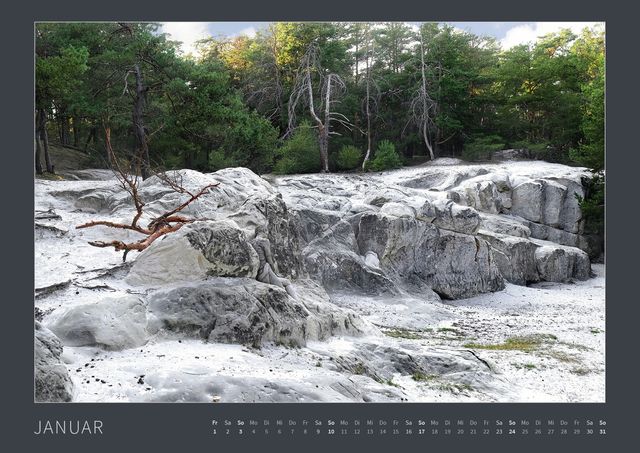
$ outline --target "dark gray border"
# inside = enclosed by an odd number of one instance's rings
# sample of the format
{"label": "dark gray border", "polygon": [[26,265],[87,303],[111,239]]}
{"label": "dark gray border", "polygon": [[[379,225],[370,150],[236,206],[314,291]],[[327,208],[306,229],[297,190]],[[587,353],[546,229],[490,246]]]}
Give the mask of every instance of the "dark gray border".
{"label": "dark gray border", "polygon": [[[262,2],[253,0],[220,3],[185,0],[165,4],[112,0],[107,3],[76,1],[63,2],[30,1],[12,5],[12,12],[5,14],[2,29],[4,50],[3,92],[4,158],[4,260],[5,284],[3,336],[10,351],[4,360],[5,392],[3,430],[17,443],[9,451],[31,451],[31,447],[67,451],[113,451],[118,447],[123,451],[167,451],[200,448],[215,450],[294,446],[329,448],[410,448],[480,448],[536,449],[596,451],[613,446],[613,451],[624,451],[623,442],[631,446],[637,418],[631,411],[631,400],[637,393],[637,373],[633,371],[638,311],[637,291],[633,291],[636,216],[635,192],[624,187],[633,183],[640,164],[635,142],[638,96],[636,87],[638,71],[635,14],[612,1],[571,3],[554,0],[538,0],[517,6],[511,1],[454,1],[423,2],[404,0],[359,4],[333,0]],[[32,107],[33,85],[33,21],[44,20],[191,20],[201,21],[326,20],[489,20],[493,21],[574,20],[602,20],[607,22],[607,398],[607,404],[369,404],[248,405],[96,404],[33,404],[33,313],[32,309],[33,287],[33,178]],[[362,437],[355,439],[316,437],[287,441],[285,437],[239,439],[214,437],[208,433],[211,418],[243,418],[252,417],[339,418],[445,417],[510,418],[582,418],[607,419],[607,437],[527,438],[430,438]],[[103,419],[104,436],[41,438],[31,435],[36,419]]]}

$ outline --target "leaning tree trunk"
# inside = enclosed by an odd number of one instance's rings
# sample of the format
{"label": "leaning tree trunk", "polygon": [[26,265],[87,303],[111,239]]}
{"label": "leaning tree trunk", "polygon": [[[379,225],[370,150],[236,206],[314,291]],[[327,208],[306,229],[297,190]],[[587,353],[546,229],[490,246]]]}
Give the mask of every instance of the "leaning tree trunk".
{"label": "leaning tree trunk", "polygon": [[53,165],[51,161],[49,149],[49,142],[48,138],[46,113],[45,109],[41,108],[39,116],[40,116],[40,135],[44,152],[46,171],[54,175],[54,169]]}
{"label": "leaning tree trunk", "polygon": [[307,66],[307,85],[310,114],[318,126],[318,139],[320,151],[321,171],[324,172],[329,172],[328,163],[328,153],[329,131],[329,104],[330,97],[331,75],[328,76],[326,99],[327,104],[326,108],[325,117],[326,125],[322,121],[317,115],[314,108],[313,99],[313,90],[311,82],[310,68]]}
{"label": "leaning tree trunk", "polygon": [[137,157],[140,161],[141,175],[143,179],[147,179],[150,175],[149,153],[143,115],[144,114],[145,94],[146,90],[143,83],[142,74],[139,66],[137,63],[134,67],[134,71],[136,82],[136,94],[133,112],[133,122],[136,141],[136,145]]}

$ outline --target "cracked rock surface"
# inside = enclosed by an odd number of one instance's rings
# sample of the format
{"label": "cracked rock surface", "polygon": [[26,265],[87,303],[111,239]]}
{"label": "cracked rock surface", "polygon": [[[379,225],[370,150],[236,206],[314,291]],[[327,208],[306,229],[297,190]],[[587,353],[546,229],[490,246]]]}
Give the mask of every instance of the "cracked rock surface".
{"label": "cracked rock surface", "polygon": [[[87,245],[88,240],[140,240],[136,232],[99,227],[77,230],[74,226],[94,219],[129,223],[134,213],[130,198],[107,171],[91,170],[72,172],[65,181],[36,180],[36,319],[36,401],[286,402],[349,401],[604,401],[604,266],[590,261],[600,253],[597,242],[584,235],[578,197],[584,194],[582,182],[591,175],[584,169],[537,161],[511,161],[470,165],[454,159],[441,159],[425,165],[382,173],[273,176],[261,177],[241,167],[206,174],[184,169],[173,174],[191,192],[218,181],[220,185],[188,206],[183,215],[198,219],[121,262],[121,254]],[[146,209],[140,224],[186,200],[153,176],[139,185]],[[256,281],[261,263],[251,244],[258,228],[266,233],[279,276],[290,281],[294,296],[282,288]]]}

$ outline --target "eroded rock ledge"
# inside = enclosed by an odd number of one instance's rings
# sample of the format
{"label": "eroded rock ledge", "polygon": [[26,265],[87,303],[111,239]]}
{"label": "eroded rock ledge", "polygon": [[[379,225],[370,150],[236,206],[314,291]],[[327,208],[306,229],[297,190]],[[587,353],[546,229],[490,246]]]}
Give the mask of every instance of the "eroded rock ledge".
{"label": "eroded rock ledge", "polygon": [[[242,167],[204,174],[185,169],[175,174],[190,191],[218,181],[220,187],[190,205],[184,214],[200,219],[161,239],[133,258],[129,267],[106,269],[125,278],[115,297],[88,301],[53,311],[44,321],[48,328],[36,325],[36,399],[66,401],[72,398],[73,384],[61,359],[62,345],[116,351],[140,347],[159,338],[200,339],[206,342],[237,343],[258,348],[267,343],[296,347],[335,336],[376,337],[381,331],[354,311],[333,304],[332,296],[343,290],[372,295],[410,295],[423,301],[464,298],[505,288],[505,281],[520,285],[541,281],[558,282],[589,279],[592,244],[584,235],[577,196],[583,195],[582,180],[589,177],[587,170],[540,162],[508,162],[478,166],[442,159],[428,165],[379,174],[310,175],[263,178]],[[355,370],[377,382],[388,380],[394,373],[461,374],[461,386],[470,375],[477,377],[476,388],[493,371],[468,352],[398,350],[367,341],[332,360],[336,372]],[[130,197],[110,181],[97,181],[94,190],[73,182],[43,183],[39,200],[52,200],[68,212],[88,212],[114,219],[130,219],[133,215]],[[280,276],[291,281],[296,297],[279,287],[257,281],[261,263],[252,242],[258,229],[265,232]],[[178,204],[183,196],[167,189],[159,179],[151,178],[141,184],[140,190],[149,217]],[[368,381],[360,386],[344,379],[335,383],[335,392],[346,399],[379,400],[397,396],[394,389],[382,391]],[[63,235],[46,233],[57,240],[87,242],[66,224]],[[52,221],[43,228],[55,232],[59,221]],[[276,390],[272,400],[282,400]]]}

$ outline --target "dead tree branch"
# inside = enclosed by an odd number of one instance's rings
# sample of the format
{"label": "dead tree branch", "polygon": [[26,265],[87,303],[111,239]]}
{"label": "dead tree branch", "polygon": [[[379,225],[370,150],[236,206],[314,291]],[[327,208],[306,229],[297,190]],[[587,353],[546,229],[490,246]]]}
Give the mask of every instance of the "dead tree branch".
{"label": "dead tree branch", "polygon": [[177,193],[189,195],[189,199],[185,201],[178,206],[152,219],[148,224],[146,228],[139,225],[138,223],[143,214],[145,205],[138,191],[139,178],[138,174],[141,170],[142,161],[137,156],[133,157],[134,174],[128,173],[123,169],[132,166],[124,163],[115,154],[109,142],[107,142],[107,150],[113,171],[124,190],[131,196],[136,211],[131,224],[127,224],[101,220],[88,222],[77,226],[77,230],[98,226],[134,231],[147,237],[138,241],[127,243],[118,240],[108,241],[89,241],[90,245],[101,248],[112,247],[117,251],[123,251],[123,261],[125,261],[128,253],[133,250],[138,252],[145,249],[161,236],[177,231],[184,225],[199,220],[176,215],[206,193],[212,188],[217,187],[219,183],[209,184],[195,193],[190,192],[182,186],[181,177],[171,177],[165,173],[160,173],[156,175],[160,180],[164,182]]}
{"label": "dead tree branch", "polygon": [[434,120],[435,112],[437,108],[436,102],[432,99],[428,92],[426,73],[425,52],[424,37],[422,31],[420,31],[420,53],[421,83],[414,97],[411,102],[412,120],[420,130],[423,140],[428,151],[431,161],[435,159],[433,147],[430,137],[430,129],[435,125]]}
{"label": "dead tree branch", "polygon": [[[340,76],[334,73],[326,74],[320,66],[319,50],[317,44],[311,43],[301,60],[296,77],[294,86],[289,99],[288,112],[288,126],[283,138],[288,137],[296,128],[296,110],[300,102],[307,102],[309,113],[313,120],[318,131],[318,139],[320,151],[321,172],[329,172],[328,152],[329,136],[337,134],[331,132],[331,122],[337,122],[349,130],[355,126],[343,115],[332,111],[331,106],[336,103],[338,98],[346,92],[346,85]],[[314,89],[313,85],[314,73],[319,80],[320,94],[320,105],[318,114],[314,101]]]}

